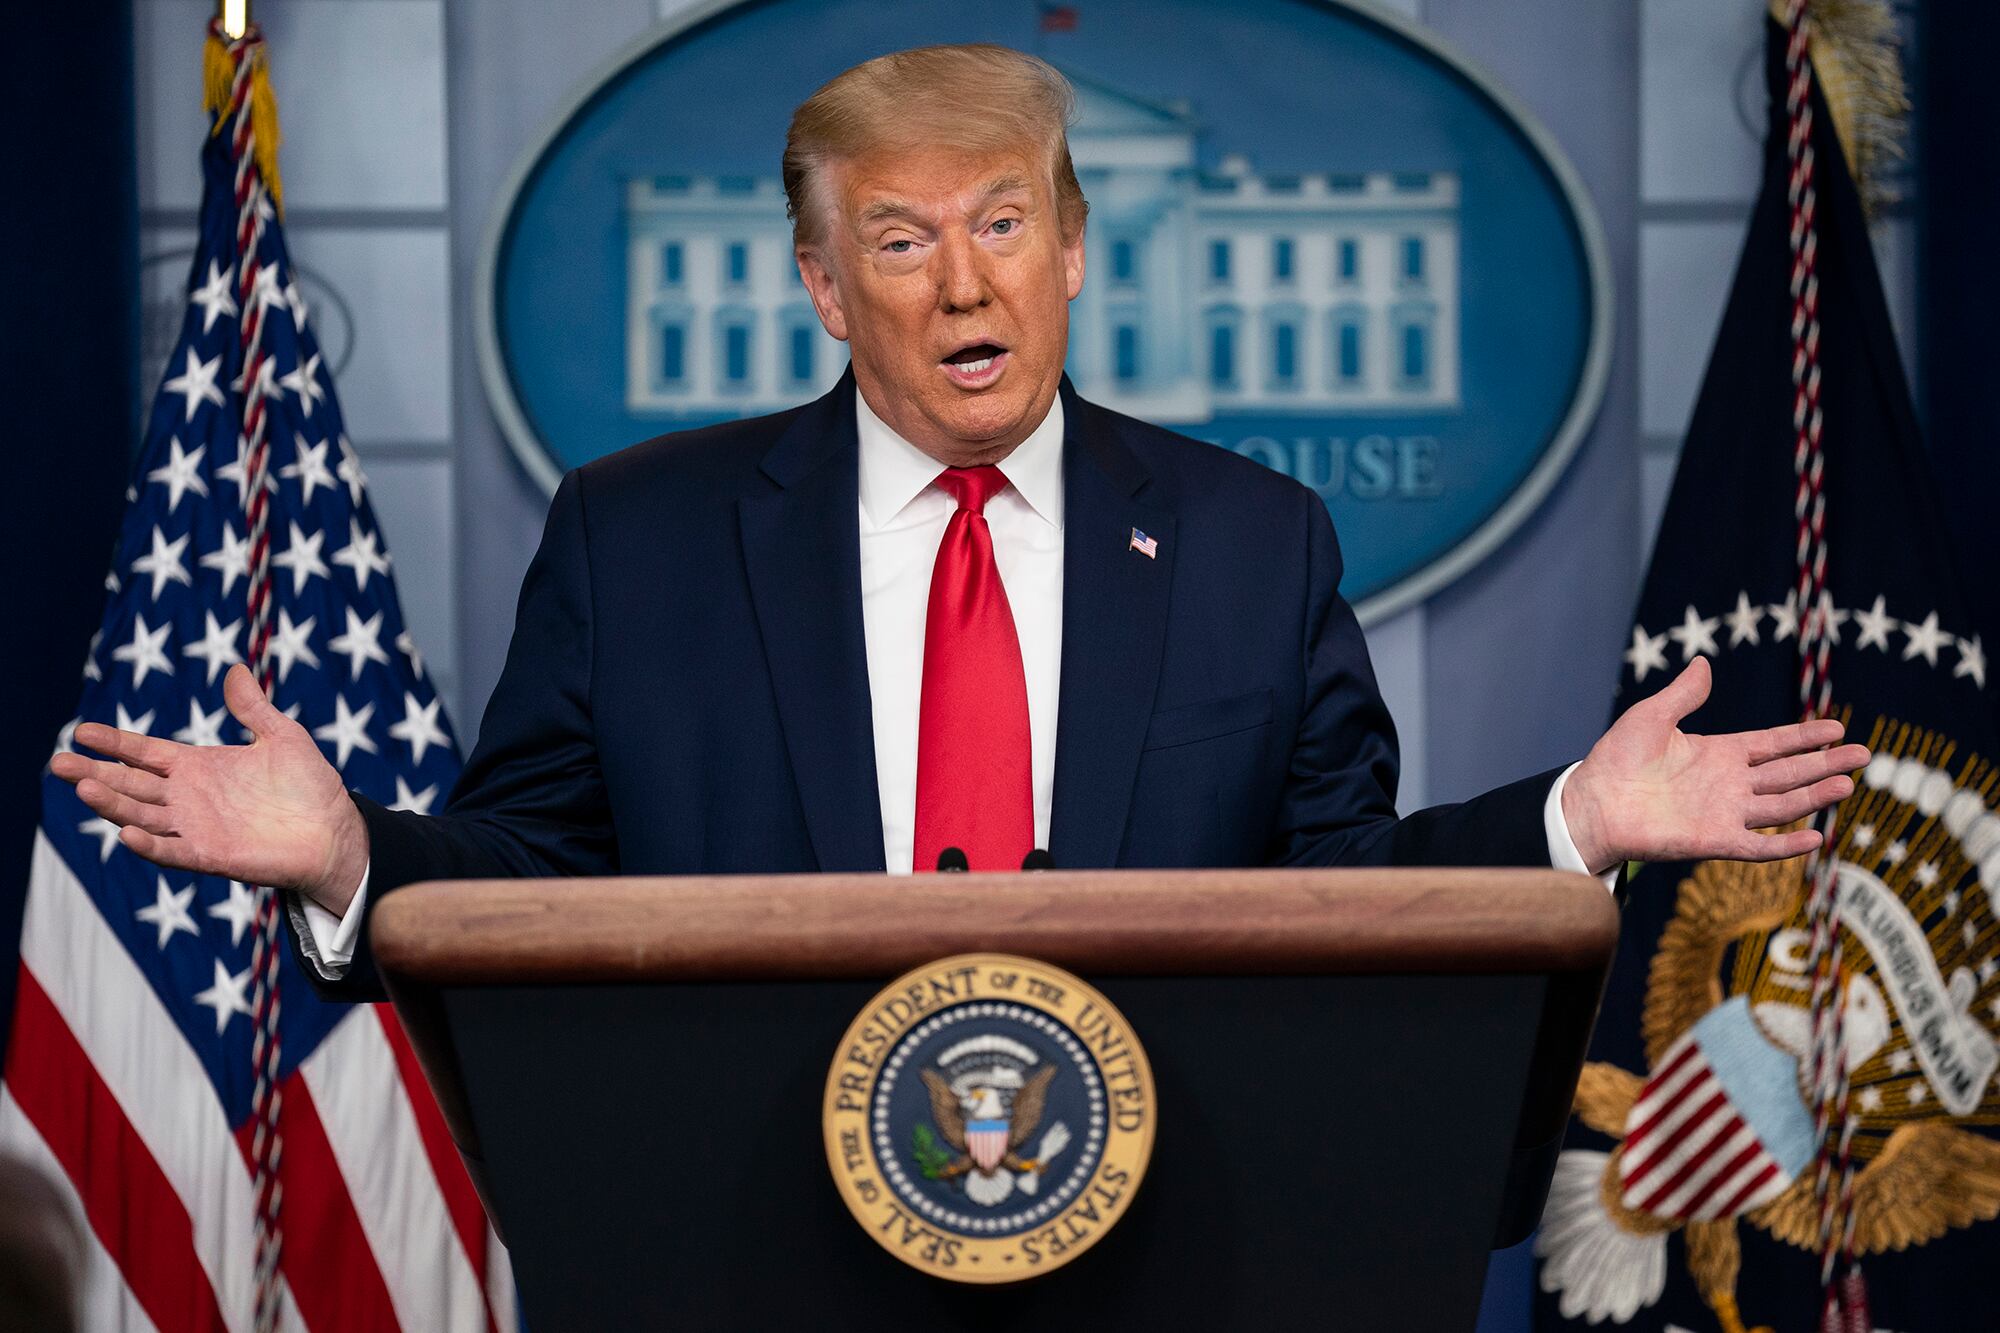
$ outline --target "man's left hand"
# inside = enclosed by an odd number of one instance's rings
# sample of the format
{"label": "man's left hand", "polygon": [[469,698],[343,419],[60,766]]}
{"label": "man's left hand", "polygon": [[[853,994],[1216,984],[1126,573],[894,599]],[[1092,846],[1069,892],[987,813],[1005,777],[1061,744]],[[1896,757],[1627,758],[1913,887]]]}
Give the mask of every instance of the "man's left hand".
{"label": "man's left hand", "polygon": [[1708,659],[1698,656],[1665,688],[1623,713],[1570,775],[1562,800],[1564,818],[1584,862],[1600,875],[1624,861],[1775,860],[1802,855],[1819,846],[1820,834],[1809,828],[1767,834],[1754,831],[1789,825],[1845,798],[1854,789],[1850,774],[1867,765],[1871,752],[1861,744],[1834,745],[1846,732],[1841,721],[1822,719],[1736,734],[1705,736],[1684,733],[1677,725],[1707,699],[1712,682]]}

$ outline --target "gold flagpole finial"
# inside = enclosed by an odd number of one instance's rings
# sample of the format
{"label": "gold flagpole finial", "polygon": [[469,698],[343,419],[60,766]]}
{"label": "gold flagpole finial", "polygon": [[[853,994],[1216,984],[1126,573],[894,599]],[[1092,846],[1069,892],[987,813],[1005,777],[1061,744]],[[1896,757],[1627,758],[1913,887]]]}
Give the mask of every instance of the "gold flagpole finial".
{"label": "gold flagpole finial", "polygon": [[249,23],[250,0],[218,0],[218,17],[225,31],[231,39],[241,38]]}

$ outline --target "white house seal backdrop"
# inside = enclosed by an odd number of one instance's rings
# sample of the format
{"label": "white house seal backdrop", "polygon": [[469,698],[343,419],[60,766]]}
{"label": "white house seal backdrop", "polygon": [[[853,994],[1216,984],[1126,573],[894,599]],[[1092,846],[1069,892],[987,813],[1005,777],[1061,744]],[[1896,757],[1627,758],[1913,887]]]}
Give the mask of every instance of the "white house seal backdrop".
{"label": "white house seal backdrop", "polygon": [[484,249],[475,323],[488,397],[524,467],[548,489],[566,468],[666,431],[779,410],[825,392],[845,367],[844,348],[821,331],[793,263],[777,163],[791,109],[838,71],[884,51],[932,42],[992,40],[1039,53],[1065,72],[1079,94],[1070,147],[1091,209],[1086,289],[1073,306],[1068,370],[1085,397],[1239,452],[1296,477],[1323,496],[1343,537],[1347,595],[1371,621],[1431,593],[1494,548],[1548,491],[1588,426],[1603,388],[1612,311],[1600,233],[1566,161],[1507,93],[1403,19],[1368,8],[1258,0],[1223,7],[1192,0],[1095,3],[1065,31],[1034,4],[977,14],[930,0],[886,8],[855,0],[699,5],[660,25],[588,81],[519,162]]}

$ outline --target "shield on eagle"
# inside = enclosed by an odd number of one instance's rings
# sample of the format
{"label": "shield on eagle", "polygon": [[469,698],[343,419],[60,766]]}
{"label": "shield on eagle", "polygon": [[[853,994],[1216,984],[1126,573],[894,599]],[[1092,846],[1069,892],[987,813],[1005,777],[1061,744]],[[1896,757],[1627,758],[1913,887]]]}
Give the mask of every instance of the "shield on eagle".
{"label": "shield on eagle", "polygon": [[1811,1115],[1799,1098],[1787,1094],[1796,1077],[1797,1060],[1762,1034],[1746,997],[1740,995],[1708,1011],[1670,1048],[1633,1103],[1627,1118],[1618,1174],[1624,1205],[1655,1216],[1686,1221],[1731,1217],[1773,1200],[1792,1184],[1809,1161],[1816,1146]]}
{"label": "shield on eagle", "polygon": [[979,1169],[990,1174],[999,1166],[1007,1151],[1009,1120],[1005,1119],[970,1120],[966,1126],[967,1150]]}

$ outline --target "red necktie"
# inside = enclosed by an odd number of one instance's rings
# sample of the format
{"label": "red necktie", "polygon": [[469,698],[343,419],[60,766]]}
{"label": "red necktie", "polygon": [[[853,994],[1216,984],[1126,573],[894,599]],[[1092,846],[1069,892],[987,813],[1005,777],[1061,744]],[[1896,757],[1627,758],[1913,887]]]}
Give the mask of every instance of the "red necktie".
{"label": "red necktie", "polygon": [[1014,870],[1035,844],[1030,732],[1023,659],[983,508],[1008,482],[997,466],[946,469],[935,482],[958,501],[936,556],[928,604],[920,710],[913,869],[934,871],[940,850],[955,846],[964,852],[972,870]]}

